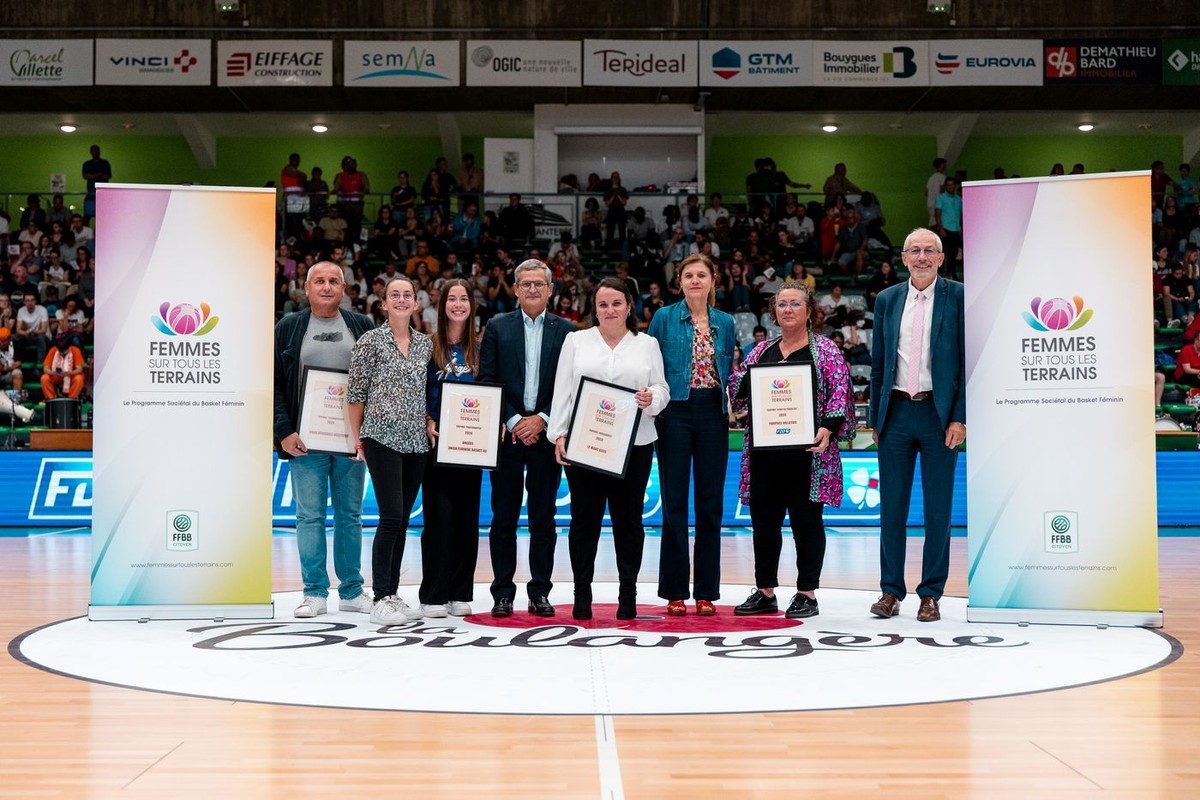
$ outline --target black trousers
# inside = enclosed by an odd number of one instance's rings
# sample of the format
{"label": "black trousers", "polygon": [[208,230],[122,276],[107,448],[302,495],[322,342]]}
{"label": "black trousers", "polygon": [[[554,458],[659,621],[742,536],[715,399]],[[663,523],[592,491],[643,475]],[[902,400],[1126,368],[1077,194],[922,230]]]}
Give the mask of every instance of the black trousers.
{"label": "black trousers", "polygon": [[441,605],[453,601],[469,601],[473,599],[473,585],[479,545],[479,514],[482,473],[479,469],[456,468],[438,465],[431,453],[426,465],[422,487],[424,526],[421,537],[423,575],[418,598],[422,604]]}
{"label": "black trousers", "polygon": [[811,454],[805,451],[789,450],[766,451],[752,449],[750,455],[750,507],[755,565],[755,585],[760,588],[773,588],[779,585],[778,570],[782,544],[782,525],[785,513],[789,515],[796,548],[797,590],[810,591],[818,588],[826,546],[826,539],[822,516],[823,504],[809,500],[812,464]]}
{"label": "black trousers", "polygon": [[694,592],[696,600],[719,600],[720,570],[720,541],[723,511],[723,500],[728,460],[728,421],[722,409],[722,389],[690,389],[688,400],[673,400],[656,420],[658,461],[663,510],[661,538],[658,595],[665,600],[686,600],[689,596],[689,495],[694,481],[695,536]]}
{"label": "black trousers", "polygon": [[516,591],[514,580],[517,556],[517,531],[523,492],[527,492],[528,526],[530,532],[529,559],[530,580],[526,588],[530,598],[548,596],[551,590],[555,548],[557,541],[555,522],[555,502],[563,468],[555,460],[554,446],[544,435],[532,446],[512,442],[506,430],[500,453],[498,468],[491,475],[491,500],[493,519],[489,534],[489,546],[494,578],[490,589],[494,599],[514,599]]}
{"label": "black trousers", "polygon": [[427,453],[400,453],[368,437],[362,440],[363,450],[379,507],[380,518],[372,546],[372,587],[375,600],[396,594],[410,515],[422,480]]}
{"label": "black trousers", "polygon": [[593,579],[599,539],[606,504],[611,518],[619,581],[623,587],[635,585],[641,564],[645,536],[643,522],[644,499],[652,462],[653,444],[633,447],[624,478],[611,477],[584,468],[569,466],[566,471],[571,497],[572,517],[569,532],[570,559],[576,588],[589,587]]}

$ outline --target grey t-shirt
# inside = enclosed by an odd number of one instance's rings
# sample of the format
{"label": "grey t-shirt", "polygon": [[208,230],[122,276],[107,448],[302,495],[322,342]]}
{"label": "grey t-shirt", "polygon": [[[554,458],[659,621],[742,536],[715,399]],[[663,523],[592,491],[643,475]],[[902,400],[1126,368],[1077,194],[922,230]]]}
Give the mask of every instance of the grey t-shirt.
{"label": "grey t-shirt", "polygon": [[354,340],[352,334],[340,312],[329,318],[324,318],[311,315],[301,350],[301,364],[305,367],[324,369],[348,370]]}

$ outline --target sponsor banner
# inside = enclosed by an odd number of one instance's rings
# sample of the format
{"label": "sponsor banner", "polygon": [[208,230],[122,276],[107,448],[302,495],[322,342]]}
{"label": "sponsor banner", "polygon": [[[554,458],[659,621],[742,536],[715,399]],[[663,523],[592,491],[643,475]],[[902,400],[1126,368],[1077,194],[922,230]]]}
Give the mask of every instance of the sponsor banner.
{"label": "sponsor banner", "polygon": [[1017,86],[1041,86],[1043,82],[1042,61],[1043,53],[1042,40],[990,40],[960,39],[929,42],[929,72],[930,84],[936,86],[981,86],[994,85]]}
{"label": "sponsor banner", "polygon": [[[1130,303],[1129,297],[1150,296],[1150,273],[1141,266],[1152,245],[1150,225],[1143,209],[1149,190],[1148,172],[1055,178],[969,183],[964,186],[964,251],[966,275],[967,416],[971,430],[968,469],[969,595],[972,609],[1070,610],[1104,612],[1158,612],[1158,591],[1153,381],[1144,357],[1153,350],[1151,305]],[[1096,220],[1105,220],[1105,236],[1095,237]]]}
{"label": "sponsor banner", "polygon": [[466,46],[466,85],[474,86],[578,87],[582,85],[583,71],[580,42],[547,40],[527,41],[499,40],[469,40]]}
{"label": "sponsor banner", "polygon": [[869,85],[890,86],[915,85],[929,85],[929,41],[818,41],[813,43],[813,68],[814,84],[820,86]]}
{"label": "sponsor banner", "polygon": [[212,81],[212,42],[206,39],[97,39],[95,57],[95,84],[100,85],[144,85],[209,86]]}
{"label": "sponsor banner", "polygon": [[1170,39],[1163,42],[1162,81],[1164,85],[1200,85],[1200,39]]}
{"label": "sponsor banner", "polygon": [[345,41],[344,46],[344,84],[349,87],[427,87],[458,86],[460,82],[460,45],[458,41]]}
{"label": "sponsor banner", "polygon": [[1158,40],[1147,39],[1067,40],[1044,41],[1044,85],[1125,83],[1142,84],[1157,84],[1161,83],[1163,63],[1160,54],[1163,48]]}
{"label": "sponsor banner", "polygon": [[700,41],[699,46],[699,81],[702,86],[762,87],[783,86],[812,86],[813,43],[809,41]]}
{"label": "sponsor banner", "polygon": [[245,41],[218,41],[217,46],[217,85],[222,86],[332,86],[333,70],[332,41],[326,40],[249,40]]}
{"label": "sponsor banner", "polygon": [[15,86],[89,86],[93,84],[93,39],[46,40],[42,39],[0,39],[0,85]]}
{"label": "sponsor banner", "polygon": [[[246,264],[266,264],[274,248],[275,190],[101,184],[97,189],[97,218],[104,222],[104,235],[97,240],[96,262],[105,265],[97,280],[96,301],[102,320],[95,338],[96,416],[106,423],[94,432],[91,608],[129,608],[130,615],[144,614],[135,607],[246,606],[270,604],[270,458],[273,403],[272,314],[252,299],[270,290],[270,270],[247,268]],[[34,500],[52,508],[87,496],[82,486],[82,463],[51,466],[50,478]],[[216,227],[242,259],[213,259],[204,255],[207,233]],[[180,260],[176,247],[197,255]]]}
{"label": "sponsor banner", "polygon": [[695,87],[698,80],[697,41],[626,40],[608,40],[593,39],[583,41],[584,85],[598,86]]}

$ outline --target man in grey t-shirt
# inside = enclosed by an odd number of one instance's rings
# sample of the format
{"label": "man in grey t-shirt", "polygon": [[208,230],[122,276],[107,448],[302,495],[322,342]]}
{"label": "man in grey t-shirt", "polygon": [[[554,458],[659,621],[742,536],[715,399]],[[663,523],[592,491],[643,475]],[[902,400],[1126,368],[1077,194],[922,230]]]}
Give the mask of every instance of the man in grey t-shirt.
{"label": "man in grey t-shirt", "polygon": [[292,489],[296,508],[296,533],[304,590],[303,602],[293,612],[297,618],[310,618],[326,613],[329,584],[325,519],[328,498],[332,497],[334,566],[339,582],[339,611],[371,613],[374,595],[364,591],[361,570],[362,529],[361,517],[365,480],[365,462],[349,456],[310,452],[297,431],[304,367],[348,371],[353,343],[374,326],[369,317],[339,307],[345,288],[341,267],[330,262],[319,262],[309,270],[304,289],[310,308],[284,316],[275,328],[274,433],[279,457],[289,460]]}

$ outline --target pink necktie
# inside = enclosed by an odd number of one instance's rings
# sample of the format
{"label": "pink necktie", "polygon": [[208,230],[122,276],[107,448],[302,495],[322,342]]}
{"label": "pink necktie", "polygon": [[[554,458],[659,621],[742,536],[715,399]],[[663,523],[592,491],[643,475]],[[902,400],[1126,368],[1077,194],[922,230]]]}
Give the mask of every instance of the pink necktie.
{"label": "pink necktie", "polygon": [[920,384],[920,372],[925,320],[925,297],[923,293],[918,293],[916,297],[917,301],[914,308],[908,357],[907,391],[910,396],[914,396],[918,393]]}

